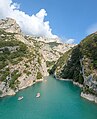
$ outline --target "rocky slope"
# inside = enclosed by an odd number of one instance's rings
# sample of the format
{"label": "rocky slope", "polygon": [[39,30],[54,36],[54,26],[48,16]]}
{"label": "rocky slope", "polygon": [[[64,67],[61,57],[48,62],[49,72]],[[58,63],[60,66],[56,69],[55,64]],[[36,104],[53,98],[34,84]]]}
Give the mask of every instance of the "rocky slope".
{"label": "rocky slope", "polygon": [[[79,82],[78,83],[83,85],[83,90],[81,96],[85,97],[85,98],[89,99],[89,95],[90,96],[90,100],[97,102],[97,33],[94,33],[90,35],[83,40],[82,40],[80,44],[76,46],[72,49],[66,52],[63,56],[59,58],[57,62],[52,68],[50,72],[51,74],[55,74],[56,77],[60,79],[60,78],[65,79],[71,79],[75,82]],[[92,100],[91,98],[92,96]]]}
{"label": "rocky slope", "polygon": [[53,39],[55,40],[50,40],[54,42],[48,42],[48,40],[49,39],[45,38],[30,36],[25,36],[22,32],[19,26],[16,22],[15,20],[8,18],[6,19],[4,19],[0,20],[0,97],[2,97],[8,95],[12,95],[14,94],[21,89],[25,88],[34,84],[35,82],[43,80],[43,76],[44,77],[48,75],[48,71],[62,54],[73,47],[75,45],[64,44],[60,43],[58,39],[57,40]]}

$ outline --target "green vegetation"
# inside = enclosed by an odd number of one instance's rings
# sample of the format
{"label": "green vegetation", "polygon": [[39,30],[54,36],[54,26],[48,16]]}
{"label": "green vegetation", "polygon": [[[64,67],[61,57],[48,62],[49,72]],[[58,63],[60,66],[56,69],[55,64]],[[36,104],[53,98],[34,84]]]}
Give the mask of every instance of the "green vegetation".
{"label": "green vegetation", "polygon": [[0,71],[1,79],[0,77],[1,81],[6,81],[7,75],[8,77],[10,73],[9,68],[5,69],[4,71]]}
{"label": "green vegetation", "polygon": [[82,84],[84,80],[81,73],[79,72],[82,70],[80,62],[80,60],[82,57],[82,55],[80,49],[80,45],[78,45],[78,46],[74,48],[71,54],[71,56],[70,60],[67,61],[67,65],[64,66],[62,72],[61,70],[60,76],[65,79],[68,79],[66,78],[71,79],[72,79],[76,82],[78,82]]}
{"label": "green vegetation", "polygon": [[23,60],[23,57],[18,57],[16,58],[11,60],[11,63],[14,65],[18,64],[19,62]]}
{"label": "green vegetation", "polygon": [[13,64],[16,64],[20,62],[18,61],[21,61],[23,56],[24,58],[27,54],[27,46],[23,43],[22,42],[17,40],[14,38],[14,34],[10,33],[6,33],[6,32],[0,29],[0,35],[2,36],[3,33],[3,37],[0,37],[0,69],[1,69],[8,65],[8,61],[9,62]]}
{"label": "green vegetation", "polygon": [[0,89],[0,95],[2,95],[2,91]]}
{"label": "green vegetation", "polygon": [[[9,66],[12,65],[10,66],[15,65],[17,64],[25,58],[23,57],[30,59],[30,57],[34,56],[33,55],[33,51],[32,49],[30,53],[28,50],[29,50],[27,46],[27,45],[22,42],[18,40],[14,37],[15,33],[8,33],[1,29],[0,30],[0,81],[5,81],[3,82],[9,83],[9,87],[15,90],[18,86],[19,82],[17,79],[22,75],[17,70],[13,71],[11,75],[11,79],[10,80],[6,80],[8,79],[6,78],[10,76],[10,71],[7,69],[6,68],[7,66],[10,70],[11,67]],[[32,73],[28,71],[26,73],[28,76]],[[26,63],[26,67],[30,67],[27,65]]]}
{"label": "green vegetation", "polygon": [[38,62],[40,66],[41,64],[41,56],[38,56]]}
{"label": "green vegetation", "polygon": [[97,75],[93,72],[96,72],[97,68],[97,34],[93,33],[95,34],[92,34],[87,37],[78,45],[69,51],[65,53],[64,54],[57,62],[52,68],[50,71],[50,74],[52,74],[56,73],[56,76],[60,78],[68,79],[72,79],[76,82],[78,82],[82,84],[83,84],[84,80],[82,74],[82,68],[80,60],[82,60],[82,64],[84,67],[85,76],[88,76],[93,73],[93,75],[94,75],[96,76],[92,76],[95,78],[96,77],[95,81],[96,79],[97,81]]}
{"label": "green vegetation", "polygon": [[[13,72],[12,72],[10,81],[6,80],[8,79],[6,78],[10,76],[10,72],[9,67],[8,65],[12,63],[13,64],[17,64],[20,60],[21,62],[23,55],[24,57],[27,49],[26,45],[19,41],[13,40],[15,39],[10,39],[9,41],[7,40],[7,41],[0,39],[0,48],[2,49],[0,49],[2,52],[0,54],[0,76],[1,74],[0,80],[6,82],[6,83],[9,82],[9,86],[13,89],[16,89],[16,85],[20,82],[17,80],[18,78],[21,74],[16,70]],[[18,49],[16,48],[16,51],[15,52],[11,52],[12,49],[11,48],[16,46],[17,47],[18,46],[19,48]],[[8,66],[8,68],[5,68],[3,67]],[[7,35],[10,33],[6,33]],[[5,33],[4,31],[3,33]],[[5,37],[7,38],[7,36]]]}
{"label": "green vegetation", "polygon": [[93,33],[95,34],[92,34],[87,37],[80,43],[81,47],[81,51],[84,57],[90,59],[91,62],[90,63],[89,62],[90,66],[94,66],[91,68],[96,69],[97,69],[97,34]]}
{"label": "green vegetation", "polygon": [[25,65],[27,69],[29,66],[26,62]]}
{"label": "green vegetation", "polygon": [[17,78],[21,76],[21,74],[17,71],[19,70],[14,70],[11,75],[11,79],[9,83],[9,87],[15,90],[17,89],[19,82],[17,79],[19,79]]}
{"label": "green vegetation", "polygon": [[56,63],[55,65],[54,63],[54,65],[50,71],[48,72],[51,74],[52,74],[56,71],[57,72],[61,70],[64,65],[67,61],[71,53],[71,50],[70,50],[65,53],[64,54],[64,55],[60,57]]}
{"label": "green vegetation", "polygon": [[49,67],[53,66],[55,63],[55,61],[46,61],[46,66]]}
{"label": "green vegetation", "polygon": [[87,86],[85,86],[82,91],[83,91],[83,93],[95,95],[97,96],[97,92],[91,88],[90,88]]}
{"label": "green vegetation", "polygon": [[7,64],[8,66],[8,62],[13,63],[11,64],[15,64],[19,63],[20,59],[22,60],[21,57],[25,56],[25,52],[24,54],[22,51],[18,51],[16,52],[8,54],[10,53],[4,53],[0,54],[0,69],[4,68]]}
{"label": "green vegetation", "polygon": [[56,46],[61,45],[61,43],[53,42],[51,42],[46,44],[49,44],[51,48],[55,47]]}
{"label": "green vegetation", "polygon": [[32,73],[31,72],[27,70],[22,71],[28,76]]}
{"label": "green vegetation", "polygon": [[41,73],[42,72],[37,72],[37,77],[35,78],[40,79],[44,78],[43,77]]}

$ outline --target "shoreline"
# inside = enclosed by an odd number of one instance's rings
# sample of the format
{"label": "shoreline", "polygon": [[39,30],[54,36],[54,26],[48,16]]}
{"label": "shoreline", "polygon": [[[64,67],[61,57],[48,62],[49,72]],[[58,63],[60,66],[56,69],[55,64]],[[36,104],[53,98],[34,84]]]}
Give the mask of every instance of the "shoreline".
{"label": "shoreline", "polygon": [[79,82],[75,82],[71,79],[67,79],[59,78],[61,79],[57,78],[56,79],[63,81],[69,81],[73,83],[73,85],[75,85],[81,88],[83,87],[83,85],[78,83]]}
{"label": "shoreline", "polygon": [[81,97],[86,99],[92,102],[93,102],[97,103],[97,97],[95,95],[89,94],[88,94],[81,92]]}
{"label": "shoreline", "polygon": [[[97,103],[97,97],[95,95],[89,94],[88,94],[81,92],[80,96],[83,98],[95,103]],[[83,85],[78,83],[79,82],[75,82],[71,79],[66,79],[58,78],[55,76],[57,80],[64,81],[69,81],[73,83],[73,85],[75,85],[81,88],[83,88]]]}
{"label": "shoreline", "polygon": [[[36,80],[34,83],[33,80],[27,85],[24,86],[19,88],[19,89],[15,91],[11,89],[9,89],[9,91],[1,95],[0,94],[0,98],[2,98],[8,96],[13,96],[17,94],[15,93],[17,93],[21,90],[25,89],[31,86],[32,86],[37,83],[40,82],[44,81],[44,79],[38,79],[40,80]],[[80,96],[83,98],[95,103],[97,103],[97,97],[95,95],[89,94],[88,94],[81,92]],[[75,85],[81,88],[83,88],[83,85],[79,84],[78,82],[74,82],[72,79],[68,79],[58,78],[55,76],[54,75],[55,79],[62,81],[68,81],[73,83],[73,85]]]}
{"label": "shoreline", "polygon": [[33,82],[33,79],[31,83],[22,87],[15,91],[11,89],[9,89],[9,91],[5,93],[4,92],[1,96],[0,94],[0,98],[2,98],[8,96],[12,96],[17,95],[15,94],[19,92],[19,91],[27,88],[34,85],[35,84],[39,82],[41,82],[45,79],[38,79],[40,80],[35,80],[37,81]]}

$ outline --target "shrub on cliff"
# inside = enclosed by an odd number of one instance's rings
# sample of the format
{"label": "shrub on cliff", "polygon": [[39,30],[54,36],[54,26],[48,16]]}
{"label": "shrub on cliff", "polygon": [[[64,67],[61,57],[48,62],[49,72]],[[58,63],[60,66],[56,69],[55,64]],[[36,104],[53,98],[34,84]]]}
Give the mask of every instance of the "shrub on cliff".
{"label": "shrub on cliff", "polygon": [[40,79],[44,78],[43,77],[41,73],[42,72],[37,72],[37,77],[35,78]]}

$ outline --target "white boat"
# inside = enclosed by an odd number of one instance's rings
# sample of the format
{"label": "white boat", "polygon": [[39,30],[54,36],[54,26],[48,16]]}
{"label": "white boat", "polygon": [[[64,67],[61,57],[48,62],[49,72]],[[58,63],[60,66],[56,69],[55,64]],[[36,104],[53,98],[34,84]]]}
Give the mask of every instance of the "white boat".
{"label": "white boat", "polygon": [[19,97],[18,96],[18,101],[22,100],[23,98],[23,96]]}
{"label": "white boat", "polygon": [[40,93],[37,93],[36,97],[39,98],[40,97]]}

